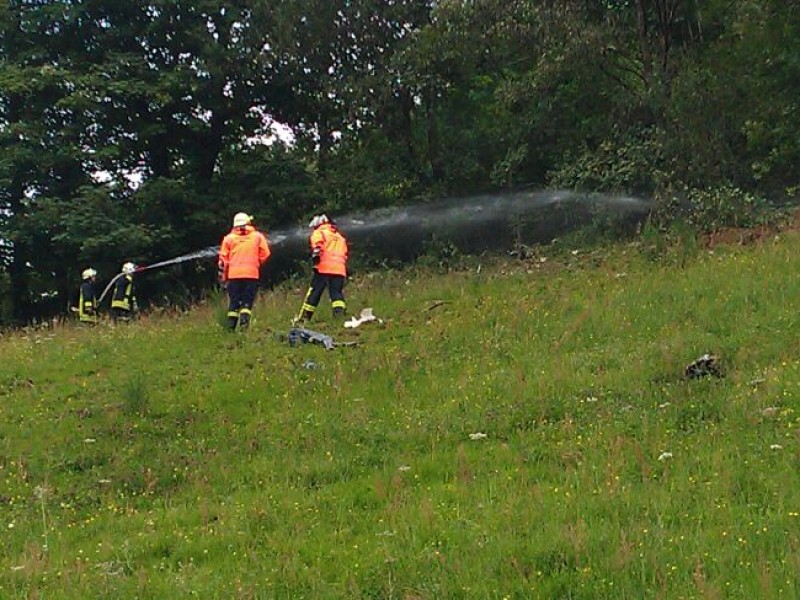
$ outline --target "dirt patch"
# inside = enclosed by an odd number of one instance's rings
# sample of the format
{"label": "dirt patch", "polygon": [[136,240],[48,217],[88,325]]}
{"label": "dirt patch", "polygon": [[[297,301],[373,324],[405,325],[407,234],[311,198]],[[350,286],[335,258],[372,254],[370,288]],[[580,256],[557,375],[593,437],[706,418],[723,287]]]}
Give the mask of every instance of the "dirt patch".
{"label": "dirt patch", "polygon": [[748,245],[761,243],[766,239],[770,239],[784,231],[800,231],[800,208],[790,215],[786,221],[779,224],[761,225],[750,228],[724,228],[705,235],[702,240],[705,247],[711,249],[720,245]]}

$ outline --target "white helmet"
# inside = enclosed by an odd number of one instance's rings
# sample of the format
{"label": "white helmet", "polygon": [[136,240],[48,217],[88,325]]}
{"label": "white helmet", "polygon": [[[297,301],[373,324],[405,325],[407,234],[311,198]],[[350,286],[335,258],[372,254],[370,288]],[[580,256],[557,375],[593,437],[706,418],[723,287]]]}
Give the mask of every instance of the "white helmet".
{"label": "white helmet", "polygon": [[252,217],[246,213],[240,212],[234,216],[233,221],[233,227],[244,227],[250,224],[252,220]]}
{"label": "white helmet", "polygon": [[131,262],[127,262],[122,265],[122,273],[128,275],[128,274],[132,274],[134,273],[136,269],[136,265]]}
{"label": "white helmet", "polygon": [[89,279],[96,276],[97,274],[96,270],[92,268],[86,268],[82,273],[82,279],[85,280]]}
{"label": "white helmet", "polygon": [[322,215],[317,215],[313,217],[309,224],[309,229],[314,229],[325,223],[329,223],[329,218],[324,214],[320,214]]}

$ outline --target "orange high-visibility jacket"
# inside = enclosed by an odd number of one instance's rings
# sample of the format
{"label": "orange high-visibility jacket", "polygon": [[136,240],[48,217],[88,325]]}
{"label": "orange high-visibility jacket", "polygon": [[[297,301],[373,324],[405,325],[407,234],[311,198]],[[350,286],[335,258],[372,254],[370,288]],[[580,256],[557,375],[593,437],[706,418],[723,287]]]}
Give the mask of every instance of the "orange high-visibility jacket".
{"label": "orange high-visibility jacket", "polygon": [[258,279],[260,274],[260,268],[267,260],[271,254],[266,237],[252,226],[248,226],[241,228],[237,227],[224,237],[220,246],[219,257],[219,265],[223,273],[223,280],[236,279]]}
{"label": "orange high-visibility jacket", "polygon": [[310,245],[313,252],[318,251],[320,259],[315,268],[321,274],[346,276],[346,263],[348,256],[348,248],[346,240],[336,227],[329,223],[324,223],[315,229],[310,236]]}

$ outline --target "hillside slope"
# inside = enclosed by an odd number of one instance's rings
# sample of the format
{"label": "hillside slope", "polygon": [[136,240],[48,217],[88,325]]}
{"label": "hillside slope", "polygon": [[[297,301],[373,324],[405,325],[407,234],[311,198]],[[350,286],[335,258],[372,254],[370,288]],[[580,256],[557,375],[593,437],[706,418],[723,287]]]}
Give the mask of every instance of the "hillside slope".
{"label": "hillside slope", "polygon": [[[444,275],[418,269],[363,275],[347,288],[352,311],[370,305],[385,322],[345,331],[323,316],[316,328],[360,345],[327,352],[314,344],[293,348],[278,338],[296,309],[300,292],[288,286],[262,296],[255,310],[257,319],[248,335],[232,335],[220,329],[214,302],[181,315],[151,316],[128,327],[71,328],[6,335],[0,343],[0,598],[497,598],[794,597],[800,594],[800,435],[800,342],[796,333],[800,236],[789,233],[747,248],[721,247],[686,261],[649,261],[643,248],[629,246],[483,265]],[[687,381],[681,376],[685,364],[708,350],[720,354],[725,377]]]}

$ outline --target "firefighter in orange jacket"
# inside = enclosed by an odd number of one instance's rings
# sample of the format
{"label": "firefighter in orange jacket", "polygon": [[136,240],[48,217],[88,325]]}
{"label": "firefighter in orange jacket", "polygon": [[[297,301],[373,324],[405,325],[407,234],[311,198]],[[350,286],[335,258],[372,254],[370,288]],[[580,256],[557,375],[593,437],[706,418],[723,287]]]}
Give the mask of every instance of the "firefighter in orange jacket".
{"label": "firefighter in orange jacket", "polygon": [[271,254],[266,237],[252,225],[252,217],[241,212],[234,215],[232,231],[224,237],[220,246],[218,263],[220,279],[226,287],[229,297],[229,307],[227,315],[228,328],[233,331],[239,326],[240,330],[246,330],[249,325],[259,282],[261,266],[267,261]]}
{"label": "firefighter in orange jacket", "polygon": [[347,310],[343,290],[347,274],[346,267],[348,256],[348,247],[346,239],[331,220],[325,214],[314,217],[308,225],[311,229],[310,242],[314,272],[311,283],[306,295],[297,321],[301,322],[312,319],[326,286],[332,303],[334,317],[343,316]]}

